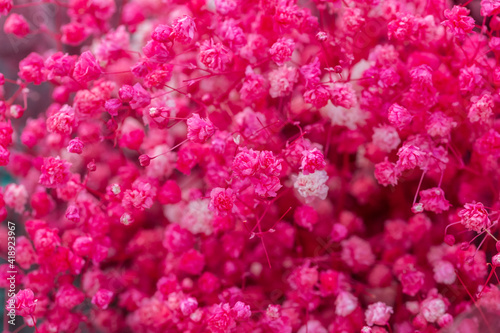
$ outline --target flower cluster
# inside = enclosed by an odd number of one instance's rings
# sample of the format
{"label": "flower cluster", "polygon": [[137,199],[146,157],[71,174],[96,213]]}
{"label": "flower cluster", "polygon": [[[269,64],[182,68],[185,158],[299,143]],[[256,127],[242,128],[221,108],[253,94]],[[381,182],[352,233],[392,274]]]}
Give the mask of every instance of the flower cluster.
{"label": "flower cluster", "polygon": [[[500,2],[480,0],[454,5],[448,0],[308,0],[162,0],[46,0],[42,1],[0,0],[3,27],[0,84],[0,220],[16,221],[16,294],[7,301],[30,330],[42,333],[56,332],[369,333],[495,332],[500,323],[500,281],[495,270],[500,264],[500,120]],[[7,288],[12,264],[6,261],[8,228],[0,223],[0,288]]]}

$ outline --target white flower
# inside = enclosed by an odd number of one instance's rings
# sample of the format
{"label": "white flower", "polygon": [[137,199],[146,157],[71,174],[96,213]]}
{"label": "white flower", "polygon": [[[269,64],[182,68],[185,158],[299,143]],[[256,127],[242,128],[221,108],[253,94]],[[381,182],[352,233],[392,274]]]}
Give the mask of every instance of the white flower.
{"label": "white flower", "polygon": [[318,197],[323,200],[327,197],[328,191],[328,186],[325,184],[329,177],[324,170],[319,171],[317,170],[311,174],[305,175],[301,172],[297,178],[294,184],[294,188],[296,188],[301,196],[305,199],[307,203],[311,202],[315,198],[313,197]]}

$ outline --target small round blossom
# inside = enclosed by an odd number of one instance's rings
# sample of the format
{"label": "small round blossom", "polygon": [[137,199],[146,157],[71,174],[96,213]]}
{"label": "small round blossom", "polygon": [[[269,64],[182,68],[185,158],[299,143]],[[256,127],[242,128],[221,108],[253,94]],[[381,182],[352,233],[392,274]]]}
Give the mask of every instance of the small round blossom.
{"label": "small round blossom", "polygon": [[397,132],[395,128],[391,126],[384,125],[376,128],[375,127],[372,139],[373,144],[377,146],[380,149],[385,152],[389,152],[398,147],[401,141]]}
{"label": "small round blossom", "polygon": [[81,154],[83,151],[84,144],[82,140],[78,137],[69,141],[67,150],[71,153]]}
{"label": "small round blossom", "polygon": [[192,41],[197,30],[195,22],[191,17],[187,15],[183,15],[182,17],[175,19],[172,25],[172,31],[171,35],[175,40],[186,44]]}
{"label": "small round blossom", "polygon": [[12,0],[2,0],[0,3],[0,15],[4,15],[5,16],[9,13],[13,6]]}
{"label": "small round blossom", "polygon": [[99,78],[102,73],[102,70],[100,66],[94,56],[90,51],[86,51],[80,56],[76,62],[74,67],[73,76],[75,80],[84,84],[95,79]]}
{"label": "small round blossom", "polygon": [[411,145],[403,145],[398,151],[397,155],[399,156],[398,164],[403,170],[407,170],[412,169],[416,167],[422,167],[427,159],[426,153],[419,148],[415,146]]}
{"label": "small round blossom", "polygon": [[199,56],[200,58],[200,62],[204,64],[208,68],[218,71],[223,71],[232,59],[229,49],[220,43],[215,43],[211,40],[209,41],[204,41],[200,48],[200,52]]}
{"label": "small round blossom", "polygon": [[245,79],[240,90],[240,94],[242,99],[246,101],[252,101],[264,97],[267,93],[267,82],[263,76],[255,73],[251,67],[247,66],[245,73]]}
{"label": "small round blossom", "polygon": [[477,232],[481,232],[485,229],[487,229],[491,226],[491,222],[489,218],[488,214],[485,208],[482,203],[466,203],[463,209],[458,212],[458,216],[460,219],[460,223],[465,226],[468,230],[472,230]]}
{"label": "small round blossom", "polygon": [[335,313],[339,316],[345,317],[349,315],[355,310],[358,305],[358,300],[355,296],[350,293],[346,291],[341,291],[343,292],[340,292],[335,301]]}
{"label": "small round blossom", "polygon": [[294,67],[290,67],[285,65],[269,73],[269,77],[270,87],[269,92],[270,96],[274,98],[283,97],[289,95],[293,90],[294,86],[298,79],[297,71]]}
{"label": "small round blossom", "polygon": [[325,184],[329,178],[326,171],[320,171],[318,170],[312,173],[306,175],[302,173],[299,174],[294,184],[294,188],[297,189],[298,193],[304,198],[306,202],[311,202],[316,197],[322,200],[326,199],[328,192],[328,186]]}
{"label": "small round blossom", "polygon": [[77,22],[71,22],[66,24],[61,27],[62,36],[61,37],[61,41],[65,44],[76,46],[80,44],[89,36],[89,32],[86,26]]}
{"label": "small round blossom", "polygon": [[183,315],[188,316],[192,314],[198,307],[198,303],[196,299],[191,297],[188,297],[180,303],[180,309]]}
{"label": "small round blossom", "polygon": [[440,188],[435,187],[427,190],[420,191],[420,198],[421,196],[420,202],[425,210],[430,211],[437,213],[440,213],[448,210],[450,206],[449,202],[445,199],[444,195],[444,191]]}
{"label": "small round blossom", "polygon": [[273,61],[280,66],[291,59],[295,44],[293,40],[289,38],[279,38],[277,42],[272,45],[269,51]]}
{"label": "small round blossom", "polygon": [[14,302],[15,307],[15,311],[16,315],[19,315],[24,317],[28,317],[34,314],[38,300],[36,299],[32,290],[30,289],[24,289],[19,291],[16,295],[12,296],[7,302],[6,310],[9,311],[9,304]]}
{"label": "small round blossom", "polygon": [[27,82],[32,82],[37,85],[45,80],[44,65],[44,60],[38,53],[32,52],[27,57],[20,61],[19,66],[19,71],[18,75]]}
{"label": "small round blossom", "polygon": [[375,261],[375,257],[372,251],[370,244],[366,241],[362,239],[357,236],[353,236],[348,239],[341,242],[342,248],[341,257],[344,262],[356,272],[366,271]]}
{"label": "small round blossom", "polygon": [[447,116],[442,112],[439,111],[432,114],[429,118],[426,128],[428,134],[433,137],[441,137],[445,138],[449,136],[453,128],[457,126],[457,122],[454,122],[452,118]]}
{"label": "small round blossom", "polygon": [[152,186],[150,183],[144,182],[139,180],[134,183],[132,188],[125,191],[122,202],[124,206],[129,209],[135,209],[140,211],[151,208],[154,202],[153,199],[156,194],[156,190]]}
{"label": "small round blossom", "polygon": [[24,16],[15,13],[11,13],[7,18],[4,23],[4,32],[7,33],[13,34],[18,37],[20,38],[24,37],[30,33],[30,28],[28,23],[24,17]]}
{"label": "small round blossom", "polygon": [[324,160],[324,156],[318,149],[314,148],[311,150],[304,150],[302,153],[303,156],[301,162],[301,166],[300,168],[305,176],[306,175],[313,173],[317,170],[321,170],[325,168],[326,164]]}
{"label": "small round blossom", "polygon": [[110,303],[114,295],[112,291],[104,289],[99,289],[96,294],[92,297],[92,303],[101,309],[106,309]]}
{"label": "small round blossom", "polygon": [[388,161],[387,156],[384,161],[376,164],[374,173],[375,177],[380,184],[383,186],[393,185],[391,186],[397,185],[398,181],[398,177],[400,176],[400,171],[395,164]]}
{"label": "small round blossom", "polygon": [[441,261],[437,261],[434,265],[434,278],[436,282],[445,284],[450,285],[454,283],[456,279],[456,275],[454,266],[450,262],[442,260]]}
{"label": "small round blossom", "polygon": [[60,157],[52,158],[54,157],[50,157],[45,159],[41,169],[41,174],[39,179],[39,183],[44,186],[49,188],[60,187],[64,186],[69,180],[71,176],[69,169],[72,165],[68,162],[60,159]]}
{"label": "small round blossom", "polygon": [[365,320],[369,326],[378,325],[383,326],[387,324],[391,315],[393,312],[393,308],[389,306],[382,302],[378,302],[376,303],[370,304],[365,312]]}
{"label": "small round blossom", "polygon": [[203,119],[197,114],[192,114],[194,115],[187,120],[188,132],[187,136],[190,141],[197,143],[203,143],[209,139],[215,132],[215,128],[213,124],[207,119]]}
{"label": "small round blossom", "polygon": [[444,15],[447,20],[442,23],[451,30],[456,37],[463,38],[467,34],[471,32],[475,25],[474,19],[472,17],[468,16],[470,12],[466,7],[462,6],[455,6],[451,9],[444,10]]}
{"label": "small round blossom", "polygon": [[422,303],[420,312],[423,316],[427,322],[432,323],[437,322],[439,318],[441,318],[446,312],[446,305],[442,299],[438,298],[426,298]]}
{"label": "small round blossom", "polygon": [[314,225],[318,222],[318,215],[315,209],[309,206],[299,206],[295,211],[294,216],[294,220],[296,224],[311,231],[312,230]]}
{"label": "small round blossom", "polygon": [[75,116],[73,108],[68,105],[64,105],[59,111],[51,115],[47,120],[47,129],[49,132],[61,134],[66,135],[71,134],[75,125]]}
{"label": "small round blossom", "polygon": [[500,11],[500,5],[497,1],[493,0],[482,0],[481,3],[481,15],[485,17],[490,16],[492,16],[499,13]]}
{"label": "small round blossom", "polygon": [[479,98],[474,96],[471,100],[472,103],[469,108],[468,115],[468,119],[473,123],[477,122],[484,123],[488,123],[491,118],[493,114],[493,110],[494,104],[493,97],[489,94],[484,94]]}
{"label": "small round blossom", "polygon": [[3,195],[3,200],[5,204],[9,207],[13,208],[17,213],[23,213],[25,209],[25,206],[28,200],[28,194],[27,190],[25,186],[21,184],[9,184],[5,187],[5,191]]}
{"label": "small round blossom", "polygon": [[321,85],[317,85],[312,89],[305,92],[304,93],[304,100],[305,102],[313,105],[317,108],[321,108],[327,105],[331,95],[330,96],[330,91],[325,87]]}
{"label": "small round blossom", "polygon": [[230,213],[233,207],[235,196],[232,189],[214,188],[210,194],[211,199],[210,201],[209,208],[214,211],[221,215],[226,215],[224,214]]}

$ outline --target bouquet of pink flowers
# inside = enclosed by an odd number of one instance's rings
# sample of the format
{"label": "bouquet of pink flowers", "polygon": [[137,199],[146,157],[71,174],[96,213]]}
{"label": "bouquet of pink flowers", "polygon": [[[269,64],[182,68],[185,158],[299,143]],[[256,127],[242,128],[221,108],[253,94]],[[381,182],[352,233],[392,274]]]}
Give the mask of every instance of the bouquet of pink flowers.
{"label": "bouquet of pink flowers", "polygon": [[5,289],[3,332],[230,333],[397,333],[432,332],[495,333],[500,325],[500,282],[496,269],[500,263],[500,0],[481,0],[453,5],[447,0],[43,0],[0,0],[2,27],[0,59],[0,221],[0,287]]}

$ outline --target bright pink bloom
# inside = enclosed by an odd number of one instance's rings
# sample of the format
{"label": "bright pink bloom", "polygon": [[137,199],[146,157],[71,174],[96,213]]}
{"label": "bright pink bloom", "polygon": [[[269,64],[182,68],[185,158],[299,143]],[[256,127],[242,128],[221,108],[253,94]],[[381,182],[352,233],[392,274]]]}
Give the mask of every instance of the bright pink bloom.
{"label": "bright pink bloom", "polygon": [[65,185],[69,180],[71,176],[69,169],[72,165],[68,162],[60,159],[60,157],[52,158],[54,157],[50,157],[45,159],[41,169],[41,174],[39,179],[39,183],[44,186],[50,188],[57,187],[61,187]]}
{"label": "bright pink bloom", "polygon": [[215,132],[215,127],[209,119],[202,119],[199,115],[195,113],[187,120],[188,132],[187,136],[190,141],[197,143],[203,143],[209,139]]}
{"label": "bright pink bloom", "polygon": [[61,134],[66,135],[71,134],[75,125],[75,116],[73,108],[68,105],[64,105],[59,111],[51,115],[47,120],[47,129],[49,132]]}
{"label": "bright pink bloom", "polygon": [[84,144],[82,140],[78,137],[69,141],[67,150],[71,153],[81,154],[83,151]]}
{"label": "bright pink bloom", "polygon": [[61,27],[62,34],[61,41],[66,44],[74,46],[77,46],[83,42],[89,35],[85,26],[79,23],[75,22],[70,23],[66,24]]}
{"label": "bright pink bloom", "polygon": [[7,33],[13,34],[20,38],[24,37],[28,34],[30,33],[30,28],[28,23],[24,17],[24,16],[15,13],[11,13],[7,18],[4,23],[4,32]]}
{"label": "bright pink bloom", "polygon": [[430,211],[437,213],[440,213],[448,210],[450,206],[449,202],[445,199],[444,195],[444,191],[440,188],[434,187],[436,188],[431,188],[426,190],[420,191],[420,202],[425,210]]}
{"label": "bright pink bloom", "polygon": [[73,75],[74,79],[80,83],[85,84],[100,77],[102,73],[102,69],[93,55],[90,51],[86,51],[79,57],[75,64]]}
{"label": "bright pink bloom", "polygon": [[309,230],[310,231],[312,230],[314,225],[318,222],[318,214],[315,209],[309,206],[304,205],[296,208],[294,215],[294,219],[295,223],[300,226]]}
{"label": "bright pink bloom", "polygon": [[313,173],[317,170],[321,170],[325,168],[326,164],[323,155],[318,149],[314,148],[311,150],[306,150],[302,151],[303,157],[301,161],[301,166],[300,168],[305,175]]}
{"label": "bright pink bloom", "polygon": [[375,177],[379,183],[384,186],[393,185],[391,186],[397,185],[398,181],[398,177],[400,176],[400,171],[395,164],[388,161],[387,156],[384,161],[376,164],[374,173]]}
{"label": "bright pink bloom", "polygon": [[481,0],[481,15],[485,17],[490,16],[492,16],[499,13],[500,11],[500,3],[494,0]]}
{"label": "bright pink bloom", "polygon": [[103,309],[107,309],[109,304],[110,304],[114,295],[112,291],[104,289],[99,289],[96,294],[92,297],[92,304],[96,305],[98,308]]}
{"label": "bright pink bloom", "polygon": [[230,213],[233,207],[235,196],[232,189],[215,188],[211,190],[210,196],[211,200],[210,201],[209,208],[215,212],[221,215],[226,215],[224,214]]}
{"label": "bright pink bloom", "polygon": [[7,302],[6,308],[8,313],[8,307],[10,303],[15,303],[15,311],[16,315],[19,315],[24,317],[28,317],[33,315],[35,311],[36,305],[38,300],[36,299],[32,290],[30,289],[24,289],[19,291],[16,295],[11,297]]}
{"label": "bright pink bloom", "polygon": [[447,20],[442,23],[451,30],[457,37],[462,38],[467,34],[471,32],[475,25],[474,19],[472,17],[468,16],[470,12],[466,7],[460,6],[455,6],[450,10],[445,10],[444,14]]}
{"label": "bright pink bloom", "polygon": [[44,61],[42,57],[38,53],[32,52],[27,57],[20,61],[19,66],[19,76],[27,82],[33,82],[34,84],[38,84],[42,83],[45,79],[44,66]]}
{"label": "bright pink bloom", "polygon": [[200,60],[206,67],[212,69],[216,71],[223,71],[232,59],[229,49],[220,43],[214,43],[211,39],[210,41],[206,40],[200,47],[200,55],[199,53]]}
{"label": "bright pink bloom", "polygon": [[461,224],[465,226],[468,230],[472,230],[477,232],[481,232],[485,229],[487,229],[491,226],[491,222],[489,218],[488,213],[482,203],[466,203],[463,209],[458,212],[460,219]]}
{"label": "bright pink bloom", "polygon": [[171,36],[177,41],[186,44],[192,41],[197,30],[195,22],[189,15],[183,15],[185,16],[175,19],[172,25],[172,31]]}
{"label": "bright pink bloom", "polygon": [[280,66],[291,59],[292,54],[295,46],[295,44],[293,40],[289,38],[280,38],[270,47],[269,53],[276,64]]}
{"label": "bright pink bloom", "polygon": [[0,3],[0,15],[2,15],[7,16],[8,14],[11,10],[13,6],[12,0],[1,0]]}

